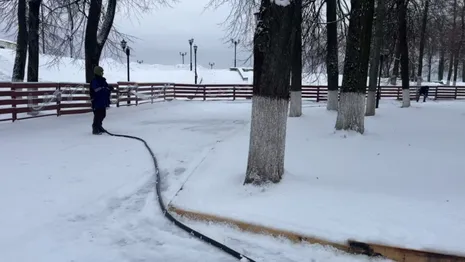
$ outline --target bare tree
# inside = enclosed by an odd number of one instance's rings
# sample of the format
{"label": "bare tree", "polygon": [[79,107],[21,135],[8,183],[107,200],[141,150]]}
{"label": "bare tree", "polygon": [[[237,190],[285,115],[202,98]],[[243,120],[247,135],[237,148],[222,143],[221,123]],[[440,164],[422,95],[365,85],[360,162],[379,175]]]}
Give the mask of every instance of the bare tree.
{"label": "bare tree", "polygon": [[326,0],[326,14],[327,26],[326,24],[327,32],[327,54],[326,59],[327,73],[328,93],[327,110],[337,110],[338,106],[339,73],[338,66],[339,68],[338,61],[339,52],[338,45],[337,16],[337,0]]}
{"label": "bare tree", "polygon": [[254,38],[254,66],[252,112],[250,142],[245,184],[262,184],[270,182],[276,183],[280,181],[284,172],[284,162],[287,116],[289,101],[289,89],[291,66],[291,53],[295,33],[293,29],[295,14],[295,1],[288,5],[282,4],[269,0],[262,0],[259,13],[259,17]]}
{"label": "bare tree", "polygon": [[341,89],[340,100],[337,118],[335,126],[336,130],[352,130],[364,134],[365,98],[368,67],[369,60],[372,30],[372,26],[374,9],[374,0],[351,0],[351,10],[347,40],[345,61],[344,64],[344,74]]}
{"label": "bare tree", "polygon": [[27,56],[28,34],[27,30],[26,7],[26,0],[18,0],[17,11],[18,31],[16,39],[16,49],[15,60],[13,69],[12,82],[20,82],[24,81],[25,73],[25,69]]}
{"label": "bare tree", "polygon": [[418,64],[417,81],[417,87],[420,88],[422,81],[423,62],[424,56],[424,52],[426,41],[426,31],[428,18],[429,6],[429,0],[425,0],[425,3],[423,11],[421,26],[420,38],[419,57],[418,61],[419,65]]}
{"label": "bare tree", "polygon": [[27,82],[38,82],[39,78],[39,34],[40,16],[40,12],[41,0],[28,0],[28,20],[27,18],[28,26],[28,51]]}
{"label": "bare tree", "polygon": [[294,0],[295,4],[295,19],[293,20],[295,33],[292,54],[292,72],[291,85],[290,100],[290,104],[289,117],[298,117],[302,115],[302,0]]}
{"label": "bare tree", "polygon": [[367,99],[365,116],[374,116],[376,108],[376,94],[377,80],[379,71],[379,67],[381,51],[383,44],[384,29],[383,24],[384,24],[385,8],[385,0],[377,0],[374,41],[373,44],[373,54],[371,58],[370,68],[369,75],[369,85]]}
{"label": "bare tree", "polygon": [[113,25],[114,17],[115,17],[117,0],[108,0],[108,4],[106,12],[104,15],[104,19],[99,29],[100,16],[102,15],[102,0],[90,0],[90,4],[87,18],[87,22],[85,36],[85,60],[86,82],[89,83],[93,77],[93,70],[95,66],[99,65],[99,61],[108,36]]}
{"label": "bare tree", "polygon": [[400,58],[401,67],[402,89],[402,100],[403,102],[402,107],[410,107],[410,96],[409,73],[409,55],[407,37],[407,23],[406,19],[407,7],[408,0],[397,0],[398,13],[399,33]]}

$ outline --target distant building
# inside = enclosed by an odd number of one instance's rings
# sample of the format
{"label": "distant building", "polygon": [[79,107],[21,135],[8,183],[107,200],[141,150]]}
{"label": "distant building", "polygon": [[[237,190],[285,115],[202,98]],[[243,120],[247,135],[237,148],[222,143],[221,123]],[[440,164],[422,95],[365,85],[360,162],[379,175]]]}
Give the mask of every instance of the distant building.
{"label": "distant building", "polygon": [[0,39],[0,49],[9,49],[16,50],[16,43],[14,42],[2,39]]}

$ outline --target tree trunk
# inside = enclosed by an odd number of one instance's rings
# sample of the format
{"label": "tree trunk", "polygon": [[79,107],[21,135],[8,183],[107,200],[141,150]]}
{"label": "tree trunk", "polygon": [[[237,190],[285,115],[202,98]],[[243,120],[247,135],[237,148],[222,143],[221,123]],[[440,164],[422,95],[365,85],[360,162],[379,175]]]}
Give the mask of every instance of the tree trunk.
{"label": "tree trunk", "polygon": [[429,48],[428,57],[428,72],[427,81],[430,82],[431,82],[432,65],[432,62],[433,52],[432,48]]}
{"label": "tree trunk", "polygon": [[378,77],[380,64],[379,66],[381,50],[383,43],[384,30],[383,26],[384,20],[385,4],[384,0],[378,0],[377,3],[376,13],[375,30],[375,34],[373,48],[373,55],[371,61],[371,65],[369,73],[369,84],[365,116],[375,116],[376,100],[377,79]]}
{"label": "tree trunk", "polygon": [[295,19],[292,20],[295,24],[295,33],[293,46],[292,59],[292,71],[290,99],[290,108],[289,117],[300,117],[302,114],[302,49],[302,0],[295,0]]}
{"label": "tree trunk", "polygon": [[453,68],[455,60],[454,54],[452,51],[449,58],[449,62],[448,66],[449,66],[448,70],[448,74],[446,82],[446,85],[449,86],[452,78],[453,72]]}
{"label": "tree trunk", "polygon": [[450,85],[451,78],[452,78],[454,62],[455,59],[458,59],[458,57],[455,57],[457,46],[455,35],[456,30],[457,10],[457,0],[454,0],[453,13],[453,17],[452,34],[450,44],[450,49],[449,64],[449,68],[446,85]]}
{"label": "tree trunk", "polygon": [[441,82],[442,82],[444,78],[445,62],[445,45],[444,40],[441,40],[440,55],[438,67],[438,81]]}
{"label": "tree trunk", "polygon": [[101,55],[103,49],[111,29],[113,25],[116,9],[117,0],[108,0],[108,4],[106,11],[101,27],[100,32],[98,30],[102,7],[102,0],[91,0],[89,6],[84,45],[85,45],[85,60],[86,82],[90,83],[94,75],[93,72],[94,67],[98,65]]}
{"label": "tree trunk", "polygon": [[27,23],[26,12],[26,0],[18,0],[17,14],[18,24],[18,31],[16,43],[16,52],[14,65],[13,70],[12,78],[12,82],[20,82],[24,81],[27,55],[28,41]]}
{"label": "tree trunk", "polygon": [[338,130],[351,130],[364,134],[365,97],[367,80],[367,75],[370,52],[372,27],[374,8],[374,0],[351,0],[351,15],[349,21],[349,29],[347,39],[343,81],[342,83],[339,108],[335,128]]}
{"label": "tree trunk", "polygon": [[397,85],[397,80],[399,73],[400,58],[401,54],[400,38],[399,35],[396,42],[395,55],[394,61],[393,72],[391,78],[390,84],[393,85]]}
{"label": "tree trunk", "polygon": [[456,86],[456,84],[458,76],[459,59],[461,56],[462,50],[462,46],[464,43],[465,19],[465,4],[463,7],[462,5],[461,16],[461,32],[460,39],[459,43],[455,49],[455,54],[456,58],[454,62],[454,71],[453,86]]}
{"label": "tree trunk", "polygon": [[425,6],[423,12],[422,22],[420,36],[420,45],[418,66],[417,79],[417,85],[418,89],[421,87],[422,79],[423,62],[425,45],[426,35],[426,30],[428,18],[429,6],[429,0],[425,0]]}
{"label": "tree trunk", "polygon": [[465,82],[465,60],[463,60],[462,63],[462,82]]}
{"label": "tree trunk", "polygon": [[336,0],[327,0],[326,12],[327,26],[327,55],[326,59],[327,75],[328,93],[327,110],[338,110],[338,96],[339,80],[338,57],[339,54],[338,49],[338,42],[337,19],[337,4]]}
{"label": "tree trunk", "polygon": [[295,33],[293,28],[295,16],[294,2],[288,5],[279,5],[269,0],[262,0],[260,9],[259,18],[254,37],[254,65],[252,111],[250,139],[246,176],[244,184],[252,184],[259,185],[271,182],[276,183],[280,181],[284,172],[284,162],[287,116],[289,101],[289,86],[291,67],[291,53]]}
{"label": "tree trunk", "polygon": [[403,102],[402,107],[410,107],[410,98],[409,75],[409,61],[407,35],[407,23],[406,19],[407,3],[408,0],[397,0],[398,6],[399,33],[401,53],[401,67],[402,89],[402,100]]}
{"label": "tree trunk", "polygon": [[28,11],[28,61],[27,82],[38,82],[39,76],[39,36],[40,10],[41,0],[29,0],[28,3],[29,6]]}
{"label": "tree trunk", "polygon": [[[39,78],[39,34],[40,12],[41,0],[28,0],[28,16],[27,20],[28,26],[28,49],[27,82],[38,82]],[[28,112],[29,115],[36,115],[40,112],[32,109],[38,105],[33,101],[39,97],[36,95],[28,96],[28,107],[31,111]],[[28,88],[28,91],[32,92],[37,91],[37,88]]]}

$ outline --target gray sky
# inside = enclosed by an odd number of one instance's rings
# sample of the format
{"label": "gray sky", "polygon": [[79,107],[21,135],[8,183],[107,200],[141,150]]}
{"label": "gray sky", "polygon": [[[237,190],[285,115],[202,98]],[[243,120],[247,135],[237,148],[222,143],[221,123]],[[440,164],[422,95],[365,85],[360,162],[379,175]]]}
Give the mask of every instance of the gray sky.
{"label": "gray sky", "polygon": [[[227,4],[217,9],[210,8],[204,9],[210,0],[177,0],[180,2],[170,7],[163,7],[157,8],[148,13],[144,13],[140,17],[128,19],[125,14],[117,14],[115,20],[115,24],[119,30],[138,38],[134,43],[129,43],[132,49],[131,60],[142,60],[146,63],[155,64],[163,64],[167,65],[178,64],[182,62],[179,52],[189,52],[189,48],[188,39],[194,38],[194,43],[198,45],[198,54],[197,59],[198,63],[205,67],[209,67],[209,62],[215,62],[215,68],[226,68],[233,66],[234,50],[232,45],[224,42],[227,36],[224,25],[219,25],[229,16],[230,8]],[[251,54],[246,51],[241,53],[241,48],[238,44],[238,67],[244,64],[241,62]],[[189,53],[185,57],[185,63],[189,64]],[[0,33],[0,38],[7,38],[4,34]],[[243,66],[251,66],[249,62]]]}
{"label": "gray sky", "polygon": [[[215,62],[215,68],[226,68],[233,65],[234,50],[232,45],[228,43],[224,43],[227,33],[224,26],[220,24],[229,16],[230,8],[227,4],[217,9],[210,8],[206,9],[205,8],[210,0],[179,0],[179,3],[173,4],[173,8],[163,7],[154,10],[149,14],[143,14],[141,18],[128,20],[124,15],[120,15],[115,21],[116,26],[122,31],[141,39],[131,45],[136,59],[144,60],[144,63],[173,64],[181,63],[182,59],[178,52],[189,52],[188,39],[194,38],[194,43],[198,45],[198,53],[197,60],[199,64],[208,67],[208,62]],[[238,45],[238,59],[243,59],[247,58],[247,54],[240,54]],[[189,54],[185,58],[185,63],[189,62]],[[243,63],[238,60],[238,67]]]}

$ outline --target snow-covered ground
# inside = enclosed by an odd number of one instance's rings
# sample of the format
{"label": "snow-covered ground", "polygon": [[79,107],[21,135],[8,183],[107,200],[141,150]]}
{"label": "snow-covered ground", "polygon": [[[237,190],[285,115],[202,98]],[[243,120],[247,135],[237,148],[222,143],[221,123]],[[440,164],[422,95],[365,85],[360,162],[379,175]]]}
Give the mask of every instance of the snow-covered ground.
{"label": "snow-covered ground", "polygon": [[[107,136],[94,136],[90,134],[91,114],[43,118],[0,124],[0,164],[2,168],[0,182],[0,261],[31,262],[53,262],[74,261],[78,262],[151,261],[199,261],[236,261],[221,252],[188,235],[167,221],[159,211],[155,197],[153,171],[150,157],[141,144],[135,141]],[[212,151],[247,132],[250,115],[250,102],[215,102],[173,101],[134,107],[109,109],[104,125],[109,131],[135,135],[146,139],[155,152],[160,163],[165,201],[171,200],[184,182],[206,155],[210,156]],[[349,255],[316,245],[294,245],[286,241],[243,233],[228,227],[189,222],[197,229],[259,261],[370,261],[366,257]],[[190,196],[200,200],[204,194]],[[199,179],[197,171],[190,179]],[[304,113],[309,114],[313,108],[306,108]]]}
{"label": "snow-covered ground", "polygon": [[[140,64],[136,62],[130,62],[130,80],[137,82],[166,83],[194,84],[194,72],[189,70],[189,64],[168,65],[152,64]],[[40,66],[39,81],[46,82],[71,82],[80,83],[85,82],[84,61],[63,57],[58,60],[54,57],[47,55],[40,54]],[[198,84],[252,84],[253,80],[253,71],[243,70],[243,68],[239,68],[240,72],[227,69],[210,69],[198,65]],[[107,58],[101,60],[101,65],[105,70],[105,76],[109,82],[114,83],[119,82],[123,82],[127,80],[127,67],[125,63],[111,58]],[[11,81],[12,70],[14,65],[15,51],[6,49],[0,49],[0,82]],[[307,73],[303,74],[302,84],[306,85],[327,85],[327,78],[324,69],[318,73]],[[390,85],[388,79],[382,79],[381,83],[384,87]],[[437,86],[439,83],[431,82],[423,82],[422,85]],[[339,84],[342,84],[343,75],[339,75]],[[465,86],[464,82],[457,82],[457,86]],[[415,86],[416,82],[412,82],[410,86]],[[400,79],[397,85],[401,85]]]}
{"label": "snow-covered ground", "polygon": [[286,148],[285,174],[281,183],[263,188],[242,185],[246,170],[249,141],[249,128],[243,128],[211,151],[193,173],[173,202],[177,207],[287,230],[340,242],[352,239],[417,249],[435,249],[464,255],[465,246],[465,210],[462,205],[465,201],[465,180],[463,163],[465,143],[463,136],[465,132],[465,102],[443,102],[413,103],[412,107],[407,109],[400,108],[399,102],[391,101],[382,103],[375,117],[366,118],[366,132],[363,136],[346,132],[334,132],[336,113],[326,111],[324,105],[306,104],[301,118],[289,118]]}
{"label": "snow-covered ground", "polygon": [[[148,64],[140,64],[136,62],[130,62],[130,73],[131,81],[142,82],[166,82],[175,83],[194,84],[194,72],[189,70],[189,64],[168,65]],[[56,59],[51,56],[40,54],[39,80],[44,82],[48,81],[57,82],[75,82],[80,83],[85,81],[84,64],[84,60],[76,60],[66,57],[61,58],[58,63],[55,63]],[[250,84],[253,78],[248,76],[251,75],[247,73],[243,76],[249,78],[246,82],[238,72],[227,69],[208,69],[198,65],[198,83],[209,84],[217,84],[221,83],[234,84]],[[101,60],[101,65],[105,70],[105,76],[108,82],[114,83],[127,80],[127,68],[125,63],[109,58]],[[0,81],[11,81],[12,72],[15,56],[15,51],[4,49],[0,49]]]}

